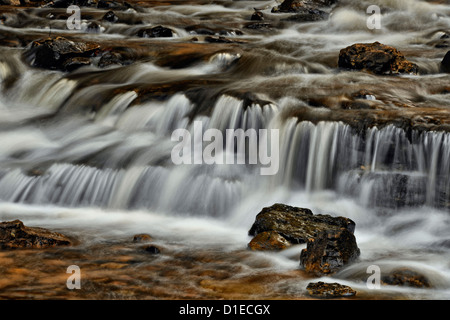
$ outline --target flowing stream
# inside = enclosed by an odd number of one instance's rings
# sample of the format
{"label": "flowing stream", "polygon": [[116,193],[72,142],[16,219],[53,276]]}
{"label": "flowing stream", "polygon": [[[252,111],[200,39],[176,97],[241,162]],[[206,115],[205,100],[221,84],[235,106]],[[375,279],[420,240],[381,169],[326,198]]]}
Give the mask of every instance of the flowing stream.
{"label": "flowing stream", "polygon": [[[135,268],[101,276],[115,279],[115,295],[99,294],[112,288],[89,282],[87,297],[188,298],[242,297],[304,299],[306,284],[312,279],[298,273],[301,245],[274,254],[246,250],[250,238],[247,233],[262,208],[278,202],[310,209],[314,212],[347,217],[356,222],[355,234],[361,253],[360,259],[324,281],[336,281],[354,287],[362,298],[388,297],[393,298],[450,299],[450,131],[448,126],[450,115],[449,74],[439,73],[439,65],[447,50],[434,45],[450,32],[450,6],[443,1],[389,0],[354,1],[344,0],[324,9],[330,15],[327,20],[302,23],[284,21],[291,13],[270,13],[277,1],[166,1],[160,5],[154,0],[137,10],[116,11],[119,23],[100,22],[101,29],[93,32],[86,29],[91,15],[97,21],[106,11],[88,7],[82,9],[82,31],[67,30],[64,18],[47,19],[50,14],[65,16],[62,8],[23,8],[21,16],[5,12],[0,32],[21,39],[41,39],[49,35],[76,36],[80,39],[121,46],[146,57],[130,64],[101,68],[94,64],[69,73],[31,67],[23,56],[23,47],[0,46],[0,220],[21,219],[27,225],[51,228],[78,238],[84,255],[93,262],[101,247],[111,248],[139,233],[149,233],[163,249],[159,258],[142,258]],[[177,142],[170,141],[174,129],[188,129],[194,141],[201,142],[202,136],[194,132],[196,122],[206,129],[279,129],[279,171],[274,175],[261,175],[259,164],[198,164],[174,165],[170,155]],[[354,43],[376,41],[396,47],[421,69],[420,75],[380,76],[336,69],[338,51]],[[433,286],[425,289],[381,285],[380,290],[366,287],[369,265],[378,265],[383,272],[405,267],[422,273]],[[357,125],[353,123],[365,118],[365,110],[341,110],[341,103],[363,88],[371,93],[357,100],[381,112],[394,111],[379,125]],[[175,31],[172,38],[138,38],[134,34],[141,25],[163,25]],[[382,29],[368,30],[366,7],[374,4],[382,7]],[[184,253],[207,269],[226,270],[222,278],[190,269],[179,256]],[[39,283],[34,291],[32,283],[24,297],[52,296],[58,284]],[[125,292],[127,278],[136,272],[141,287],[159,284],[161,291],[141,292],[137,283],[133,294]],[[24,278],[18,277],[21,288],[0,282],[1,297],[22,297]],[[161,96],[144,99],[139,88],[159,88],[164,84],[171,88]],[[261,8],[267,25],[249,29],[253,8]],[[434,127],[406,126],[404,119],[429,120],[430,116],[442,125]],[[213,36],[223,36],[235,43],[209,43],[203,39],[212,30]],[[78,251],[72,248],[63,253],[61,279],[65,279],[64,267]],[[263,292],[248,278],[258,274],[270,287]],[[117,255],[130,255],[130,245],[117,249]],[[161,273],[150,280],[138,274],[150,276],[154,266]],[[61,281],[60,297],[71,297]],[[208,267],[208,254],[221,263]],[[176,275],[162,274],[166,267]],[[94,261],[87,269],[97,270]],[[175,276],[185,274],[185,282]],[[74,264],[85,261],[78,256]]]}

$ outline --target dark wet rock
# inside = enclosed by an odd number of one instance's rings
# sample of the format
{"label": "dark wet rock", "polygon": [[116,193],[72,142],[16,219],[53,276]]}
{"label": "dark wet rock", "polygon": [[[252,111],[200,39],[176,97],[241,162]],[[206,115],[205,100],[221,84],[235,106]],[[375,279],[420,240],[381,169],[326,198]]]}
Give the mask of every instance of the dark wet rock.
{"label": "dark wet rock", "polygon": [[4,222],[0,223],[0,249],[34,248],[46,248],[50,247],[71,245],[72,241],[67,237],[59,233],[42,228],[34,227],[27,227],[19,220],[13,220],[15,221]]}
{"label": "dark wet rock", "polygon": [[109,52],[104,53],[100,59],[97,65],[101,68],[107,67],[113,65],[122,65],[126,64],[126,62],[121,54],[117,52],[113,52],[107,51]]}
{"label": "dark wet rock", "polygon": [[106,22],[114,23],[118,21],[119,19],[117,15],[112,11],[108,11],[102,18],[103,21],[108,21]]}
{"label": "dark wet rock", "polygon": [[249,23],[244,26],[244,27],[248,29],[259,30],[268,30],[272,28],[272,25],[269,23]]}
{"label": "dark wet rock", "polygon": [[249,235],[254,236],[262,232],[269,231],[274,231],[280,234],[288,241],[293,244],[299,244],[307,242],[309,238],[314,237],[322,231],[327,230],[339,230],[343,228],[353,233],[356,224],[350,219],[343,217],[333,217],[329,215],[314,215],[310,209],[294,207],[282,204],[275,204],[270,207],[263,208],[261,212],[257,215],[254,223],[249,231]]}
{"label": "dark wet rock", "polygon": [[314,237],[308,239],[307,248],[302,250],[300,256],[300,264],[307,272],[319,275],[335,273],[343,267],[357,259],[360,255],[360,251],[357,245],[355,236],[351,232],[343,228],[339,230],[329,230],[323,231]]}
{"label": "dark wet rock", "polygon": [[364,70],[372,72],[376,74],[415,74],[419,71],[417,65],[406,60],[403,54],[396,49],[392,47],[384,45],[378,42],[369,44],[365,44],[361,43],[352,45],[340,51],[338,65],[340,68],[356,70]]}
{"label": "dark wet rock", "polygon": [[133,242],[136,243],[147,242],[152,240],[152,237],[148,234],[142,233],[144,234],[137,234],[133,236]]}
{"label": "dark wet rock", "polygon": [[272,13],[293,13],[300,12],[306,8],[315,9],[319,7],[328,7],[338,2],[335,0],[285,0],[278,6],[272,8]]}
{"label": "dark wet rock", "polygon": [[392,271],[387,275],[383,276],[381,280],[384,284],[401,286],[405,286],[419,288],[429,288],[432,286],[428,278],[418,272],[411,270],[407,268],[401,268]]}
{"label": "dark wet rock", "polygon": [[207,42],[212,43],[234,43],[237,42],[226,38],[222,36],[214,37],[216,36],[208,36],[203,39]]}
{"label": "dark wet rock", "polygon": [[169,37],[173,37],[173,31],[169,28],[168,28],[161,26],[157,26],[155,27],[149,28],[145,28],[138,31],[137,36],[145,38],[150,38]]}
{"label": "dark wet rock", "polygon": [[441,64],[440,68],[441,72],[450,73],[450,51],[448,51],[446,55],[444,57],[441,63]]}
{"label": "dark wet rock", "polygon": [[101,25],[100,27],[99,23],[93,21],[89,23],[86,28],[86,31],[90,33],[99,33],[101,30]]}
{"label": "dark wet rock", "polygon": [[153,245],[148,245],[150,246],[145,246],[143,249],[147,252],[151,254],[160,254],[161,252],[160,248],[157,247]]}
{"label": "dark wet rock", "polygon": [[324,20],[328,19],[329,15],[329,14],[321,10],[317,9],[300,8],[302,9],[298,9],[296,14],[292,15],[284,20],[286,21],[297,22],[311,22]]}
{"label": "dark wet rock", "polygon": [[251,19],[253,21],[260,21],[264,20],[264,15],[261,11],[257,10],[254,10],[256,11],[252,14]]}
{"label": "dark wet rock", "polygon": [[278,251],[283,250],[287,248],[291,245],[286,239],[277,232],[273,231],[266,231],[258,234],[249,242],[248,247],[249,249],[257,251]]}
{"label": "dark wet rock", "polygon": [[87,58],[94,56],[99,52],[100,47],[97,43],[91,42],[75,42],[62,37],[57,37],[55,38],[49,38],[42,40],[34,41],[25,53],[25,57],[31,62],[34,67],[56,70],[69,71],[67,67],[72,70],[76,69],[75,66],[87,65]]}
{"label": "dark wet rock", "polygon": [[326,298],[324,299],[334,298],[351,297],[356,295],[356,291],[351,288],[351,287],[339,284],[340,283],[334,283],[317,282],[313,283],[309,283],[306,288],[308,295],[317,298]]}

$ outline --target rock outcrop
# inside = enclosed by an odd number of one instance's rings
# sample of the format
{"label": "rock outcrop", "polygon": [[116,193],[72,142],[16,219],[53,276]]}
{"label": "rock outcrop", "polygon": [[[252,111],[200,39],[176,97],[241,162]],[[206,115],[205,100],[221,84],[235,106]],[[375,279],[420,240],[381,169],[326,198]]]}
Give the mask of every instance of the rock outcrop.
{"label": "rock outcrop", "polygon": [[419,71],[417,65],[408,61],[401,52],[400,52],[395,48],[376,42],[369,44],[361,43],[354,44],[341,50],[339,55],[338,66],[343,69],[362,70],[368,71],[377,74],[415,74]]}
{"label": "rock outcrop", "polygon": [[38,248],[46,248],[50,247],[71,245],[72,241],[67,237],[59,233],[42,228],[34,227],[28,227],[24,226],[23,222],[19,220],[13,220],[15,221],[4,222],[0,223],[0,249]]}

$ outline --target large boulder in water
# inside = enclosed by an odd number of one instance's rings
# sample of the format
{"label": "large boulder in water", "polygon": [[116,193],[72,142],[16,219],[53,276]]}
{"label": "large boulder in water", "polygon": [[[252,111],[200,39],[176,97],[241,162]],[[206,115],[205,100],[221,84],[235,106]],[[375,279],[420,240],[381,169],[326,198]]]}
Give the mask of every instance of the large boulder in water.
{"label": "large boulder in water", "polygon": [[405,59],[404,55],[395,48],[376,42],[369,44],[362,43],[354,44],[341,50],[339,56],[338,65],[340,68],[357,70],[364,70],[369,71],[375,74],[416,74],[418,71],[418,66]]}
{"label": "large boulder in water", "polygon": [[90,64],[90,58],[98,54],[100,50],[100,45],[93,42],[78,42],[72,41],[63,37],[57,37],[55,38],[49,38],[42,40],[34,41],[29,49],[25,52],[25,56],[29,59],[34,67],[38,67],[48,69],[66,71],[71,71],[82,66]]}
{"label": "large boulder in water", "polygon": [[308,272],[319,275],[326,274],[333,274],[346,265],[356,260],[360,256],[360,251],[357,245],[355,236],[346,229],[343,228],[339,230],[324,230],[315,237],[308,240],[306,249],[303,249],[300,255],[300,265]]}
{"label": "large boulder in water", "polygon": [[249,231],[249,235],[254,236],[267,231],[275,231],[287,240],[290,244],[297,244],[306,243],[309,238],[313,238],[323,231],[339,230],[343,228],[353,233],[356,224],[350,219],[343,217],[333,217],[329,215],[314,215],[310,209],[294,207],[282,204],[275,204],[269,207],[263,208],[261,212],[257,215],[254,223]]}
{"label": "large boulder in water", "polygon": [[441,72],[450,73],[450,52],[449,50],[443,59],[441,63],[440,68]]}
{"label": "large boulder in water", "polygon": [[50,231],[44,228],[32,227],[28,227],[24,226],[23,222],[19,220],[13,220],[15,221],[4,222],[0,223],[0,249],[34,248],[46,248],[50,247],[71,245],[72,241],[67,237],[59,233]]}

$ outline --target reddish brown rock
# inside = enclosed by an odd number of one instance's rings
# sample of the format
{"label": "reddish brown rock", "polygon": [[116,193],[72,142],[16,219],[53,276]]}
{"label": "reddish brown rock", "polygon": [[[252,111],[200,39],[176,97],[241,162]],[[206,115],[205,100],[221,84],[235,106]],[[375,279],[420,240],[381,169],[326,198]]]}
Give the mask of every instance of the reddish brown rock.
{"label": "reddish brown rock", "polygon": [[44,228],[32,227],[26,227],[19,219],[14,221],[4,222],[0,223],[0,249],[34,248],[46,248],[50,247],[71,245],[72,241],[67,237],[59,233],[50,231]]}
{"label": "reddish brown rock", "polygon": [[355,44],[341,50],[339,55],[338,66],[345,69],[362,70],[368,71],[377,74],[416,74],[418,71],[418,66],[415,64],[408,61],[401,52],[400,52],[395,48],[377,42],[369,44],[361,43]]}
{"label": "reddish brown rock", "polygon": [[278,233],[274,231],[267,231],[258,234],[252,239],[248,245],[249,249],[257,251],[279,251],[288,248],[291,244],[282,236]]}
{"label": "reddish brown rock", "polygon": [[147,242],[152,240],[152,237],[148,234],[144,234],[145,233],[141,234],[137,234],[133,236],[133,242],[136,243]]}
{"label": "reddish brown rock", "polygon": [[405,268],[402,268],[391,271],[388,275],[382,277],[382,281],[384,284],[401,286],[405,286],[419,288],[430,288],[431,284],[429,280],[423,275],[413,270]]}
{"label": "reddish brown rock", "polygon": [[339,284],[340,283],[331,283],[318,282],[314,283],[309,283],[306,289],[309,295],[316,298],[332,298],[351,297],[356,295],[356,291],[351,288],[351,287]]}

